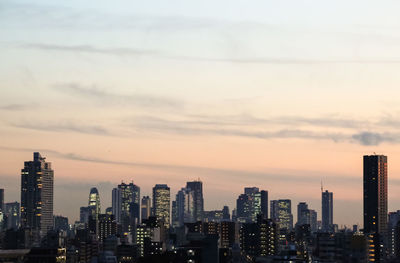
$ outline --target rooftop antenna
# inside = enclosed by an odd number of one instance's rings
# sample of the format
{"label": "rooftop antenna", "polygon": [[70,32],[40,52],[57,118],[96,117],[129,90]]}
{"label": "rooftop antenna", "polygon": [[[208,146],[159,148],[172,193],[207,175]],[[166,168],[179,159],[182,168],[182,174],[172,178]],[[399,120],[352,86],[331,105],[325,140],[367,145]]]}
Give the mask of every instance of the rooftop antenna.
{"label": "rooftop antenna", "polygon": [[323,187],[322,178],[321,181],[321,192],[323,192]]}

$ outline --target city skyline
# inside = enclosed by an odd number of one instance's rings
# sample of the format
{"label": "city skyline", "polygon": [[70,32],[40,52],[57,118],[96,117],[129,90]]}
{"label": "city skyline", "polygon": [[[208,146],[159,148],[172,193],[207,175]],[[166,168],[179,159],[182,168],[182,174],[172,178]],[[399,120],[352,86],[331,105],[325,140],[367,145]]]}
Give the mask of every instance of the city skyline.
{"label": "city skyline", "polygon": [[[139,188],[139,192],[141,187],[133,185],[133,181],[137,181],[132,179],[130,182],[126,182],[122,181],[119,183],[113,184],[110,182],[107,183],[105,188],[103,184],[103,195],[97,189],[98,186],[94,185],[86,184],[81,186],[82,188],[88,186],[86,190],[86,205],[81,199],[82,206],[85,207],[87,206],[87,195],[88,191],[98,191],[98,197],[102,197],[101,198],[105,204],[102,210],[103,213],[107,207],[112,207],[112,202],[111,198],[114,193],[115,187],[122,185],[132,185]],[[319,199],[314,200],[312,199],[298,199],[288,198],[289,194],[288,195],[282,194],[278,195],[276,199],[282,200],[285,199],[292,201],[292,218],[298,218],[297,209],[295,209],[299,203],[305,202],[310,205],[310,207],[314,208],[313,210],[317,211],[318,216],[318,220],[322,221],[321,195],[321,191],[320,193]],[[219,201],[224,205],[205,206],[204,212],[205,211],[220,209],[225,205],[229,205],[227,206],[231,209],[237,208],[236,199],[241,193],[231,193],[234,197],[233,200],[225,200]],[[67,211],[64,210],[55,206],[56,211],[62,211],[60,212],[55,212],[54,215],[60,215],[67,216],[72,220],[79,220],[79,210]],[[362,226],[362,220],[359,222],[337,223],[340,222],[340,218],[333,213],[334,215],[333,221],[339,225],[339,227],[346,226],[350,228],[355,224]],[[13,196],[16,192],[9,192],[6,187],[5,192],[6,192],[4,202],[13,202],[19,199],[6,198],[10,195]],[[252,186],[248,185],[242,187],[241,191],[253,191],[253,189],[257,189],[257,192],[259,187],[256,184]],[[184,189],[185,184],[194,183],[198,180],[200,180],[200,178],[192,180],[182,181],[181,186],[182,189],[176,189],[176,191]],[[147,191],[140,195],[142,197],[146,196],[148,192],[151,197],[152,191]],[[172,194],[175,189],[171,190],[171,206],[175,194]],[[136,202],[139,202],[139,196],[136,196]],[[268,199],[268,192],[271,190],[265,189],[267,192],[267,201]],[[281,189],[276,189],[278,192],[282,193]],[[270,198],[270,200],[273,201],[275,196]],[[205,194],[205,200],[209,199]],[[107,192],[110,188],[113,191]],[[336,210],[336,205],[334,205],[334,210]],[[293,221],[293,225],[298,221]],[[360,200],[362,204],[362,195]],[[397,209],[391,210],[388,211],[394,211]],[[54,186],[56,189],[56,182]],[[208,202],[203,202],[206,204]],[[362,214],[360,216],[362,219]],[[155,185],[160,184],[156,183]],[[151,188],[155,186],[153,185]],[[322,192],[323,194],[326,192]],[[90,203],[90,196],[89,201]],[[335,201],[336,203],[336,196]],[[390,198],[389,203],[390,205]],[[362,206],[361,211],[362,213]]]}
{"label": "city skyline", "polygon": [[[181,182],[199,178],[208,186],[204,189],[206,209],[216,209],[224,205],[221,200],[234,200],[245,186],[256,186],[269,191],[270,199],[289,198],[296,204],[304,200],[320,214],[320,180],[335,194],[335,222],[348,225],[362,222],[361,156],[375,152],[390,156],[389,175],[389,211],[397,210],[394,204],[400,202],[399,105],[396,100],[400,95],[398,68],[400,52],[397,12],[400,4],[393,1],[338,1],[332,2],[290,1],[285,5],[278,1],[255,1],[252,5],[237,1],[203,1],[199,3],[183,3],[179,1],[133,1],[116,3],[100,0],[95,7],[90,3],[74,0],[64,4],[52,1],[4,0],[1,6],[2,13],[0,26],[5,40],[0,42],[0,100],[1,138],[7,138],[0,143],[0,181],[5,189],[17,189],[16,177],[20,168],[19,160],[25,160],[30,152],[37,151],[51,157],[58,170],[55,201],[59,213],[67,212],[69,217],[76,217],[72,205],[63,204],[62,200],[68,199],[83,206],[89,188],[96,186],[102,194],[121,182],[135,181],[147,195],[151,195],[151,189],[157,182],[168,183],[173,193],[182,187]],[[18,193],[8,193],[7,201],[17,200]],[[106,203],[111,202],[111,196],[102,196]],[[278,192],[282,185],[286,185],[285,193]],[[355,211],[356,216],[346,214],[347,210]]]}

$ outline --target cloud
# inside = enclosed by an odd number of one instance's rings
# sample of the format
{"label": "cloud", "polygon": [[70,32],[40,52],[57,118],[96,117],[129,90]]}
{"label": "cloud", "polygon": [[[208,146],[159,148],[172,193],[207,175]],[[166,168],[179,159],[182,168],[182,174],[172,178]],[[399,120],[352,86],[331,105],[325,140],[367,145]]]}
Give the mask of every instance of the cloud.
{"label": "cloud", "polygon": [[0,106],[0,110],[13,111],[19,111],[28,109],[32,106],[27,105],[17,104],[7,104],[9,105],[4,105]]}
{"label": "cloud", "polygon": [[58,90],[79,98],[83,97],[100,103],[103,105],[136,106],[147,108],[159,108],[180,109],[184,107],[184,102],[177,99],[160,96],[145,94],[138,94],[128,95],[113,93],[108,91],[104,89],[101,89],[94,85],[90,86],[84,86],[77,83],[68,83],[64,84],[60,84],[54,85],[54,88]]}
{"label": "cloud", "polygon": [[396,64],[400,63],[399,59],[374,58],[362,59],[364,58],[354,59],[310,59],[298,57],[206,57],[202,57],[186,55],[170,54],[164,52],[152,50],[125,48],[127,47],[99,48],[92,45],[67,45],[38,43],[27,43],[20,45],[22,48],[35,49],[47,51],[77,52],[109,55],[122,56],[150,56],[162,59],[189,61],[221,63],[248,64],[300,64],[298,65],[307,64],[385,64]]}
{"label": "cloud", "polygon": [[77,123],[73,121],[66,121],[44,122],[36,122],[25,121],[21,122],[15,122],[10,124],[15,127],[34,130],[52,132],[74,132],[87,134],[102,135],[112,135],[110,131],[100,126],[96,125],[89,125],[81,123]]}
{"label": "cloud", "polygon": [[25,44],[22,44],[21,47],[31,49],[35,49],[47,51],[53,51],[76,52],[90,53],[110,55],[124,56],[128,55],[132,56],[149,55],[153,55],[158,53],[152,50],[139,49],[129,48],[101,48],[95,47],[91,45],[62,45],[56,44],[34,43],[29,43]]}
{"label": "cloud", "polygon": [[163,134],[167,133],[190,136],[209,135],[246,137],[261,139],[279,139],[283,138],[294,139],[321,140],[331,140],[335,142],[347,142],[356,143],[366,146],[374,146],[383,143],[400,143],[400,133],[395,130],[399,126],[397,122],[390,123],[386,121],[386,125],[393,131],[389,132],[373,132],[369,131],[381,126],[382,121],[371,122],[360,120],[347,118],[325,117],[314,117],[288,116],[265,118],[258,118],[247,114],[245,115],[218,116],[188,115],[186,119],[173,120],[150,116],[143,116],[135,117],[130,121],[124,121],[136,129],[148,132],[153,132]]}
{"label": "cloud", "polygon": [[358,142],[363,145],[370,146],[378,145],[384,142],[396,143],[400,143],[400,134],[386,133],[365,132],[361,132],[356,134],[355,134],[351,137]]}

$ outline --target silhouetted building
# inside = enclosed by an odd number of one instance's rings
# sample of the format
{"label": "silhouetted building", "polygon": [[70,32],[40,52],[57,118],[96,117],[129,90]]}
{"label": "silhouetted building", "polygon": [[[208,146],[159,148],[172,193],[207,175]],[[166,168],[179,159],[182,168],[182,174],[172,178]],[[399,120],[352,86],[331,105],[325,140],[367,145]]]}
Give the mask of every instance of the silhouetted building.
{"label": "silhouetted building", "polygon": [[33,155],[33,161],[28,161],[24,163],[24,167],[21,171],[21,223],[22,227],[33,229],[35,231],[39,231],[40,236],[43,237],[53,226],[53,194],[54,172],[51,168],[51,163],[45,161],[45,158],[41,156],[37,151]]}
{"label": "silhouetted building", "polygon": [[7,229],[14,228],[12,229],[17,229],[20,225],[20,204],[17,202],[13,202],[11,203],[6,203],[5,206],[6,226]]}
{"label": "silhouetted building", "polygon": [[128,184],[122,183],[117,188],[113,189],[112,196],[112,205],[113,213],[118,223],[122,224],[122,231],[126,233],[130,232],[133,233],[135,228],[135,225],[139,223],[140,217],[140,187],[132,183]]}
{"label": "silhouetted building", "polygon": [[141,215],[142,221],[148,219],[151,215],[151,198],[148,196],[144,196],[142,197],[141,206]]}
{"label": "silhouetted building", "polygon": [[169,228],[170,222],[170,188],[165,184],[157,184],[153,189],[153,207],[154,215],[157,219],[159,222],[163,222],[164,225],[168,228]]}
{"label": "silhouetted building", "polygon": [[396,246],[399,246],[400,240],[398,236],[396,234],[396,228],[398,224],[400,221],[400,210],[395,211],[397,212],[391,212],[389,213],[388,222],[388,229],[389,233],[388,238],[388,242],[389,256],[391,257],[395,257],[396,250]]}
{"label": "silhouetted building", "polygon": [[4,189],[0,189],[0,212],[4,212],[5,207],[4,206]]}
{"label": "silhouetted building", "polygon": [[223,213],[223,220],[230,220],[231,218],[229,208],[228,206],[224,206],[222,211]]}
{"label": "silhouetted building", "polygon": [[122,201],[122,190],[119,188],[114,188],[112,191],[112,213],[115,217],[116,221],[119,223],[121,223],[121,219]]}
{"label": "silhouetted building", "polygon": [[69,226],[68,219],[67,217],[59,216],[54,216],[54,230],[59,231],[61,230],[66,232],[67,231],[69,230]]}
{"label": "silhouetted building", "polygon": [[117,224],[115,220],[113,215],[105,214],[100,214],[99,217],[98,227],[99,229],[99,241],[102,243],[104,240],[110,236],[118,234],[117,233]]}
{"label": "silhouetted building", "polygon": [[363,177],[364,193],[363,197],[364,205],[364,232],[367,236],[368,242],[374,242],[374,251],[369,250],[369,259],[374,259],[376,263],[380,261],[387,245],[388,221],[387,223],[388,209],[388,201],[387,182],[388,178],[387,173],[387,157],[383,155],[371,155],[369,156],[364,156],[363,165]]}
{"label": "silhouetted building", "polygon": [[254,259],[261,256],[264,257],[269,256],[276,255],[278,251],[278,232],[277,225],[272,220],[259,217],[257,223],[246,223],[242,224],[240,231],[240,246],[243,255]]}
{"label": "silhouetted building", "polygon": [[203,219],[204,204],[203,193],[203,186],[201,181],[193,181],[191,182],[187,182],[186,187],[188,189],[192,190],[193,192],[194,212],[193,210],[194,221],[202,221]]}
{"label": "silhouetted building", "polygon": [[325,232],[332,232],[333,230],[333,193],[327,190],[324,192],[322,192],[322,231]]}

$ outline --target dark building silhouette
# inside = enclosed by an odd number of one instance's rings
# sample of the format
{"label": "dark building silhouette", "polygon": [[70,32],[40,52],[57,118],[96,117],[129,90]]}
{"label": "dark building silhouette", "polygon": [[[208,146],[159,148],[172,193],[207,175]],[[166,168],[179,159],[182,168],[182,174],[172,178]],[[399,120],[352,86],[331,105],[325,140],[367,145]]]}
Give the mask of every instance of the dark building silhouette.
{"label": "dark building silhouette", "polygon": [[5,206],[6,225],[6,229],[10,229],[11,228],[16,229],[19,227],[20,223],[20,204],[17,202],[14,202],[10,203],[6,203]]}
{"label": "dark building silhouette", "polygon": [[202,221],[203,219],[204,204],[203,193],[203,186],[201,181],[193,181],[191,182],[187,182],[186,187],[186,188],[191,190],[195,193],[193,195],[194,209],[194,221]]}
{"label": "dark building silhouette", "polygon": [[368,250],[369,254],[369,259],[373,259],[375,262],[379,262],[384,249],[387,245],[388,218],[388,210],[387,171],[387,156],[381,155],[371,155],[369,156],[364,156],[363,161],[363,185],[364,193],[363,191],[364,211],[364,234],[366,234],[369,241],[374,243],[374,247]]}
{"label": "dark building silhouette", "polygon": [[322,192],[322,231],[327,232],[331,232],[333,229],[333,193],[327,190],[324,192]]}
{"label": "dark building silhouette", "polygon": [[45,158],[41,156],[37,151],[33,155],[33,161],[28,161],[24,163],[24,167],[21,171],[21,223],[22,227],[29,228],[39,232],[42,238],[53,226],[53,194],[54,172],[51,168],[51,163],[45,161]]}
{"label": "dark building silhouette", "polygon": [[4,203],[4,189],[0,189],[0,212],[3,212],[4,214],[4,208],[5,210]]}
{"label": "dark building silhouette", "polygon": [[58,231],[62,230],[63,231],[67,231],[69,230],[69,226],[68,219],[67,217],[59,216],[54,216],[54,230]]}

